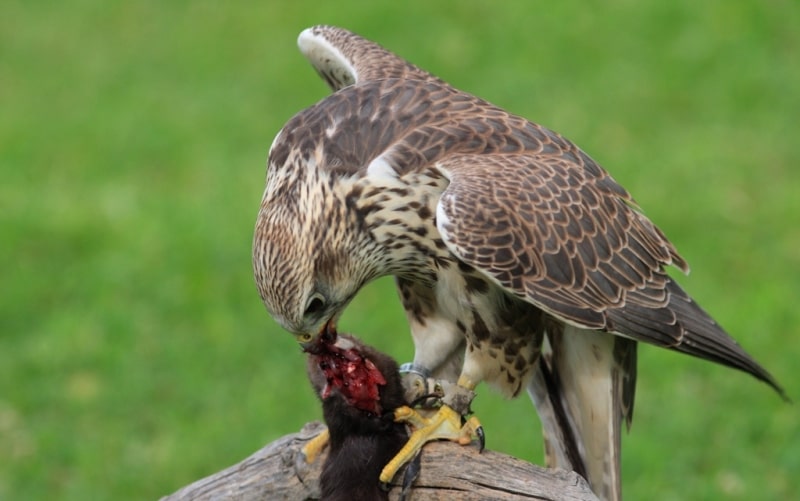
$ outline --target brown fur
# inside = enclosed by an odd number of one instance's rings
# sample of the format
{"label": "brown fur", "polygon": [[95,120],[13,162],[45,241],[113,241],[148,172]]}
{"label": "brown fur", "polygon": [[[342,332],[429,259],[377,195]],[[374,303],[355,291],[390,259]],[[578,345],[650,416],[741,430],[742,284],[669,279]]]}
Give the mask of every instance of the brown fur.
{"label": "brown fur", "polygon": [[399,451],[409,438],[404,424],[394,422],[393,410],[406,404],[401,377],[398,371],[398,365],[394,360],[350,336],[338,334],[349,338],[356,344],[360,353],[371,361],[384,376],[387,384],[379,388],[379,398],[383,413],[378,415],[352,407],[336,389],[323,400],[321,396],[327,381],[317,364],[319,358],[313,355],[309,357],[308,366],[309,376],[317,394],[322,400],[323,416],[330,433],[329,454],[323,466],[320,482],[323,500],[330,501],[339,500],[346,501],[362,499],[379,500],[388,500],[388,494],[380,485],[379,476],[382,469]]}

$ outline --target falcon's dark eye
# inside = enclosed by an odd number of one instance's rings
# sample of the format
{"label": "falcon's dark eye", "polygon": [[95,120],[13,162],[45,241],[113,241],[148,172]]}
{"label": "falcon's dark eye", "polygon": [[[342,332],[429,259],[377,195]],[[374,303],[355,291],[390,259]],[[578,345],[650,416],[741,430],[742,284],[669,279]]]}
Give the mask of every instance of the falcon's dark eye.
{"label": "falcon's dark eye", "polygon": [[314,296],[308,304],[304,313],[304,316],[311,316],[315,315],[319,313],[323,310],[325,305],[323,300],[318,296]]}

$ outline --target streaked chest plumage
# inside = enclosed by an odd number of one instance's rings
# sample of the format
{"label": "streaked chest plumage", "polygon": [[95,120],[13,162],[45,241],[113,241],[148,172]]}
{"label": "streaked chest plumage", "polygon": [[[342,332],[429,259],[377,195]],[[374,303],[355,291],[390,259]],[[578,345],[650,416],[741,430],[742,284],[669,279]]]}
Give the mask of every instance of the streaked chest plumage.
{"label": "streaked chest plumage", "polygon": [[473,354],[470,358],[480,361],[485,380],[509,396],[517,395],[526,385],[539,354],[548,317],[541,310],[513,296],[476,270],[460,261],[449,251],[436,226],[436,212],[439,198],[449,182],[434,168],[420,173],[410,173],[403,176],[368,176],[354,186],[349,195],[353,201],[347,205],[359,214],[378,245],[390,259],[386,262],[390,274],[396,276],[403,305],[412,321],[412,329],[417,325],[425,326],[434,319],[438,328],[429,330],[428,336],[461,335],[465,341],[464,349]]}

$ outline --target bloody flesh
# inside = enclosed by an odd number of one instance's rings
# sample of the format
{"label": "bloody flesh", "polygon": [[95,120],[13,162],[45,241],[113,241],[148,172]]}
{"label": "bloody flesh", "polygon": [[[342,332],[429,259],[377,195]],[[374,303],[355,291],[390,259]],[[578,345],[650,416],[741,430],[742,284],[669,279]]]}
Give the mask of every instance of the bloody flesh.
{"label": "bloody flesh", "polygon": [[318,343],[311,352],[318,366],[326,378],[326,385],[321,394],[322,399],[327,399],[333,391],[338,391],[351,406],[378,416],[382,411],[379,401],[379,386],[386,386],[386,380],[370,359],[364,357],[356,348],[342,349],[336,346],[329,339]]}

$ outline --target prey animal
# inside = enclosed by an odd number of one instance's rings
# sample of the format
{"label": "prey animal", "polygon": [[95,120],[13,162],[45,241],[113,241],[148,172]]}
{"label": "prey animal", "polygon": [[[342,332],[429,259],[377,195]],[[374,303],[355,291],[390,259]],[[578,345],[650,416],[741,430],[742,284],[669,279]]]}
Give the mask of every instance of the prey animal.
{"label": "prey animal", "polygon": [[[662,231],[641,212],[631,195],[588,154],[559,134],[458,89],[370,41],[337,27],[319,26],[302,32],[298,46],[334,93],[292,117],[277,135],[270,149],[266,186],[256,222],[253,254],[255,278],[263,302],[272,316],[304,346],[313,346],[323,334],[332,331],[345,308],[365,284],[381,276],[394,275],[415,346],[414,365],[434,377],[456,383],[436,419],[451,422],[453,438],[460,441],[476,427],[465,431],[460,424],[477,384],[484,381],[511,398],[527,391],[543,423],[548,466],[578,471],[602,499],[620,499],[620,438],[623,425],[631,426],[639,341],[705,359],[749,373],[784,395],[779,385],[665,270],[672,265],[687,273],[688,265]],[[433,435],[420,430],[412,450]],[[386,478],[406,457],[401,457],[385,473]]]}
{"label": "prey animal", "polygon": [[[395,412],[407,405],[404,386],[396,362],[390,357],[361,342],[353,336],[329,331],[304,348],[308,356],[307,370],[313,387],[322,402],[323,414],[328,430],[323,437],[328,442],[329,454],[323,466],[320,481],[322,499],[328,501],[361,499],[378,500],[388,499],[387,491],[380,481],[380,472],[404,446],[409,436],[405,425],[395,420]],[[404,480],[404,492],[414,480],[414,470],[410,467]],[[314,444],[307,449],[316,451]]]}

